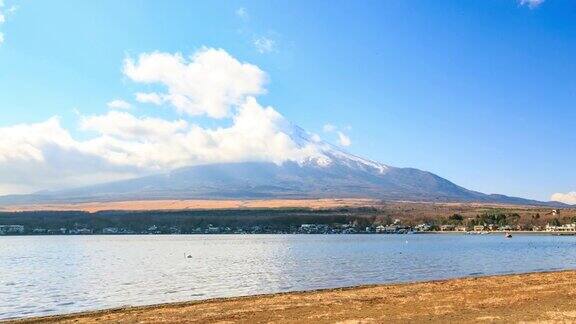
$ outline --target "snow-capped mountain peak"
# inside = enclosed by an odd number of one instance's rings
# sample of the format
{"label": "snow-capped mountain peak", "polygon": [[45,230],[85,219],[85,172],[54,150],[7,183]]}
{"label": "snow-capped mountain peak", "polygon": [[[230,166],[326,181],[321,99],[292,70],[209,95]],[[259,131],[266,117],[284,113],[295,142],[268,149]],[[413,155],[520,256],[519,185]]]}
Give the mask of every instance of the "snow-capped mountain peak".
{"label": "snow-capped mountain peak", "polygon": [[284,131],[299,148],[308,148],[302,151],[313,153],[300,160],[287,160],[282,163],[275,163],[270,161],[250,162],[218,163],[188,166],[167,173],[73,189],[29,195],[0,197],[0,204],[23,204],[34,203],[111,201],[120,200],[178,199],[251,199],[280,198],[284,199],[301,198],[370,198],[388,200],[510,203],[521,204],[548,204],[546,203],[499,195],[489,195],[468,190],[429,172],[411,168],[397,168],[353,155],[339,147],[325,142],[298,127],[293,126]]}
{"label": "snow-capped mountain peak", "polygon": [[356,156],[335,145],[331,144],[320,139],[296,125],[291,125],[285,132],[298,147],[302,148],[307,146],[311,146],[315,147],[317,154],[309,157],[299,164],[306,165],[315,165],[319,167],[328,167],[334,165],[346,166],[345,167],[367,171],[373,170],[380,174],[384,174],[389,169],[388,165]]}

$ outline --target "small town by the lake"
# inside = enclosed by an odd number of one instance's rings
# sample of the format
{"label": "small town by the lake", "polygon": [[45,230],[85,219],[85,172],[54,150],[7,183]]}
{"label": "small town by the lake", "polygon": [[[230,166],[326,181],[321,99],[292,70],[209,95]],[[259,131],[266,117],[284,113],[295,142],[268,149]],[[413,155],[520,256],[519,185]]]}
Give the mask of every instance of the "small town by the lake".
{"label": "small town by the lake", "polygon": [[311,323],[315,324],[432,323],[576,323],[576,30],[576,0],[484,0],[480,1],[330,0],[121,0],[0,0],[0,323]]}
{"label": "small town by the lake", "polygon": [[[470,218],[464,219],[461,215],[455,214],[445,219],[440,219],[434,222],[414,224],[403,223],[400,219],[384,219],[377,217],[350,217],[355,219],[347,223],[305,223],[299,224],[272,221],[259,225],[227,225],[224,220],[224,225],[200,224],[196,227],[188,225],[181,225],[182,220],[174,220],[172,225],[168,224],[160,225],[138,221],[137,226],[130,224],[123,226],[113,226],[114,222],[110,221],[107,227],[105,220],[97,226],[84,225],[80,222],[75,222],[67,227],[54,227],[49,220],[44,227],[27,226],[19,224],[0,225],[0,235],[85,235],[96,234],[107,235],[150,234],[408,234],[431,233],[460,233],[473,234],[508,233],[516,232],[537,234],[542,233],[561,235],[576,235],[576,216],[569,218],[554,218],[545,225],[518,224],[519,215],[514,214],[498,219],[497,224],[483,218]],[[557,209],[550,212],[554,216],[560,213]],[[191,213],[190,218],[196,217]],[[170,218],[169,213],[165,217]]]}

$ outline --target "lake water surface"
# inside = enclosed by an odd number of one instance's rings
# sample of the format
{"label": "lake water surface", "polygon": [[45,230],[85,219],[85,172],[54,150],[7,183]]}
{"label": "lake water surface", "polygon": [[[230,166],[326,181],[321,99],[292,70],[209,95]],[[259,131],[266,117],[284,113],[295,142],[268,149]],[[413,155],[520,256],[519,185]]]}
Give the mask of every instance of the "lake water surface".
{"label": "lake water surface", "polygon": [[576,237],[566,237],[531,235],[516,235],[511,239],[505,239],[502,234],[482,235],[422,235],[254,235],[102,236],[40,236],[0,237],[0,318],[23,317],[65,313],[116,307],[127,305],[141,305],[199,299],[348,286],[364,284],[404,282],[470,276],[567,269],[576,269]]}

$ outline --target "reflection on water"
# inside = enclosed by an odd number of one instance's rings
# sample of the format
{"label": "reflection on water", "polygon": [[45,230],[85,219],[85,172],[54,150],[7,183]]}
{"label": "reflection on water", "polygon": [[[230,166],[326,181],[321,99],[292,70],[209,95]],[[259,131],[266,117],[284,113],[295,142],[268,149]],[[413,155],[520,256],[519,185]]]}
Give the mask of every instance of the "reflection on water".
{"label": "reflection on water", "polygon": [[449,278],[453,277],[576,268],[576,237],[568,237],[515,235],[513,239],[506,239],[500,235],[207,235],[175,236],[52,236],[0,237],[0,318],[46,315],[131,305],[139,305],[209,298],[380,283]]}

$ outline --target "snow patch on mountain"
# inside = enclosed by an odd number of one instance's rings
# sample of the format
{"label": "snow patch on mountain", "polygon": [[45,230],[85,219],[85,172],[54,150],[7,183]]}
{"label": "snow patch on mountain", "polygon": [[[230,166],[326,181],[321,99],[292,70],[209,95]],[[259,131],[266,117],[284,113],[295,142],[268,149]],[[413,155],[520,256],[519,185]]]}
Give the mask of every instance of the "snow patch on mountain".
{"label": "snow patch on mountain", "polygon": [[315,165],[319,167],[329,167],[335,165],[343,166],[354,169],[366,171],[374,171],[379,174],[384,174],[390,169],[387,165],[374,161],[353,155],[338,147],[317,138],[312,134],[297,126],[290,124],[284,131],[299,148],[306,147],[312,145],[316,147],[317,155],[311,156],[298,164],[308,166]]}

